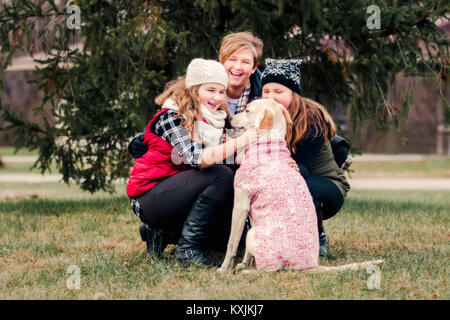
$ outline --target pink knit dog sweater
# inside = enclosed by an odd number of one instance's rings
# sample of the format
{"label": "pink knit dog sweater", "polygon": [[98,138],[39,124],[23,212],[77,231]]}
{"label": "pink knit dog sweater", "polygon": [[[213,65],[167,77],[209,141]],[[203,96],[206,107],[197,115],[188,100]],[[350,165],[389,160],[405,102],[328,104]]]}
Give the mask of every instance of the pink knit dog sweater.
{"label": "pink knit dog sweater", "polygon": [[254,254],[257,269],[267,271],[275,271],[287,267],[298,269],[314,268],[318,266],[319,245],[317,219],[312,198],[305,181],[299,172],[289,166],[288,161],[291,156],[284,140],[253,143],[247,147],[240,167],[237,171],[234,182],[235,187],[240,187],[246,191],[250,200],[250,215],[255,225],[253,229],[255,244],[255,250]]}

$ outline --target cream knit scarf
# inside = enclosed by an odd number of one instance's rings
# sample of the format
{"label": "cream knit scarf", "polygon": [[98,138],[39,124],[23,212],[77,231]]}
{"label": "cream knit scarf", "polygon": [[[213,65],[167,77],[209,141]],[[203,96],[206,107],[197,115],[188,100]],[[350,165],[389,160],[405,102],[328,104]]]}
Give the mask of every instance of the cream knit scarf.
{"label": "cream knit scarf", "polygon": [[[205,147],[209,147],[218,145],[221,141],[224,125],[225,127],[225,120],[227,117],[226,111],[222,110],[211,111],[210,109],[203,105],[201,105],[201,110],[203,118],[209,123],[205,123],[204,121],[196,121],[194,131],[195,129],[194,136],[198,136],[199,142]],[[164,103],[162,107],[165,108],[176,111],[178,111],[178,107],[175,101],[169,98]]]}

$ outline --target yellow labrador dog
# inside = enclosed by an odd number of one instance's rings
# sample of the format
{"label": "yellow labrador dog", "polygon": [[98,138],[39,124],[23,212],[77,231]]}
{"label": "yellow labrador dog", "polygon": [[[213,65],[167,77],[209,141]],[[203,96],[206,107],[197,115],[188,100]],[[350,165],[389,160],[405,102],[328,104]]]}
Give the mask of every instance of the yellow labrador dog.
{"label": "yellow labrador dog", "polygon": [[242,163],[236,174],[234,207],[232,215],[232,226],[225,259],[218,271],[223,272],[232,269],[234,261],[247,216],[251,215],[252,227],[247,234],[244,259],[236,268],[243,269],[249,266],[254,258],[257,270],[270,271],[276,271],[283,268],[298,269],[306,269],[311,272],[335,271],[351,269],[366,268],[376,264],[382,263],[382,260],[371,261],[334,267],[318,267],[319,258],[317,220],[313,202],[305,181],[298,171],[289,166],[290,153],[286,145],[286,133],[292,124],[289,114],[283,106],[270,99],[259,99],[249,104],[244,112],[234,116],[231,124],[235,127],[247,129],[253,126],[265,130],[259,141],[248,146],[243,152]]}

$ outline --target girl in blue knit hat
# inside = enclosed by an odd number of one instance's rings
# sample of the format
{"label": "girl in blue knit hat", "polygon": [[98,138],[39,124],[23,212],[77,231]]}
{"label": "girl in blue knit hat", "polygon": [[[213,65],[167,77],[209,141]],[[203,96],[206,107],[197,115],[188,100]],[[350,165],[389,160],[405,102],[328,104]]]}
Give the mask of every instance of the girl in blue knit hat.
{"label": "girl in blue knit hat", "polygon": [[272,99],[283,105],[288,111],[293,121],[293,126],[291,134],[287,136],[288,145],[302,175],[306,181],[312,196],[316,210],[318,222],[320,249],[320,256],[325,257],[327,252],[328,244],[322,221],[331,218],[339,211],[350,188],[343,171],[336,163],[330,143],[336,133],[336,128],[334,122],[325,107],[314,101],[302,96],[300,81],[301,77],[300,70],[301,60],[281,60],[267,59],[265,69],[262,74],[262,98]]}

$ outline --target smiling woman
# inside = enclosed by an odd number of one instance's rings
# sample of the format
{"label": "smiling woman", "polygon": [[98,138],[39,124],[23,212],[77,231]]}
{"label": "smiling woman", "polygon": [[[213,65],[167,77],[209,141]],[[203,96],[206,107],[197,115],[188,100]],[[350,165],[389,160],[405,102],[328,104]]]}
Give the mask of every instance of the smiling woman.
{"label": "smiling woman", "polygon": [[231,98],[238,98],[247,85],[249,81],[250,76],[256,71],[257,66],[254,62],[254,57],[250,49],[244,48],[234,52],[224,63],[224,66],[228,74],[229,80],[229,88],[228,93]]}
{"label": "smiling woman", "polygon": [[231,117],[235,114],[242,112],[246,107],[247,104],[257,97],[261,97],[261,84],[260,77],[261,73],[257,70],[258,64],[262,56],[263,48],[263,41],[249,32],[230,33],[222,39],[221,45],[219,51],[219,61],[224,65],[229,79],[227,91],[228,103]]}

